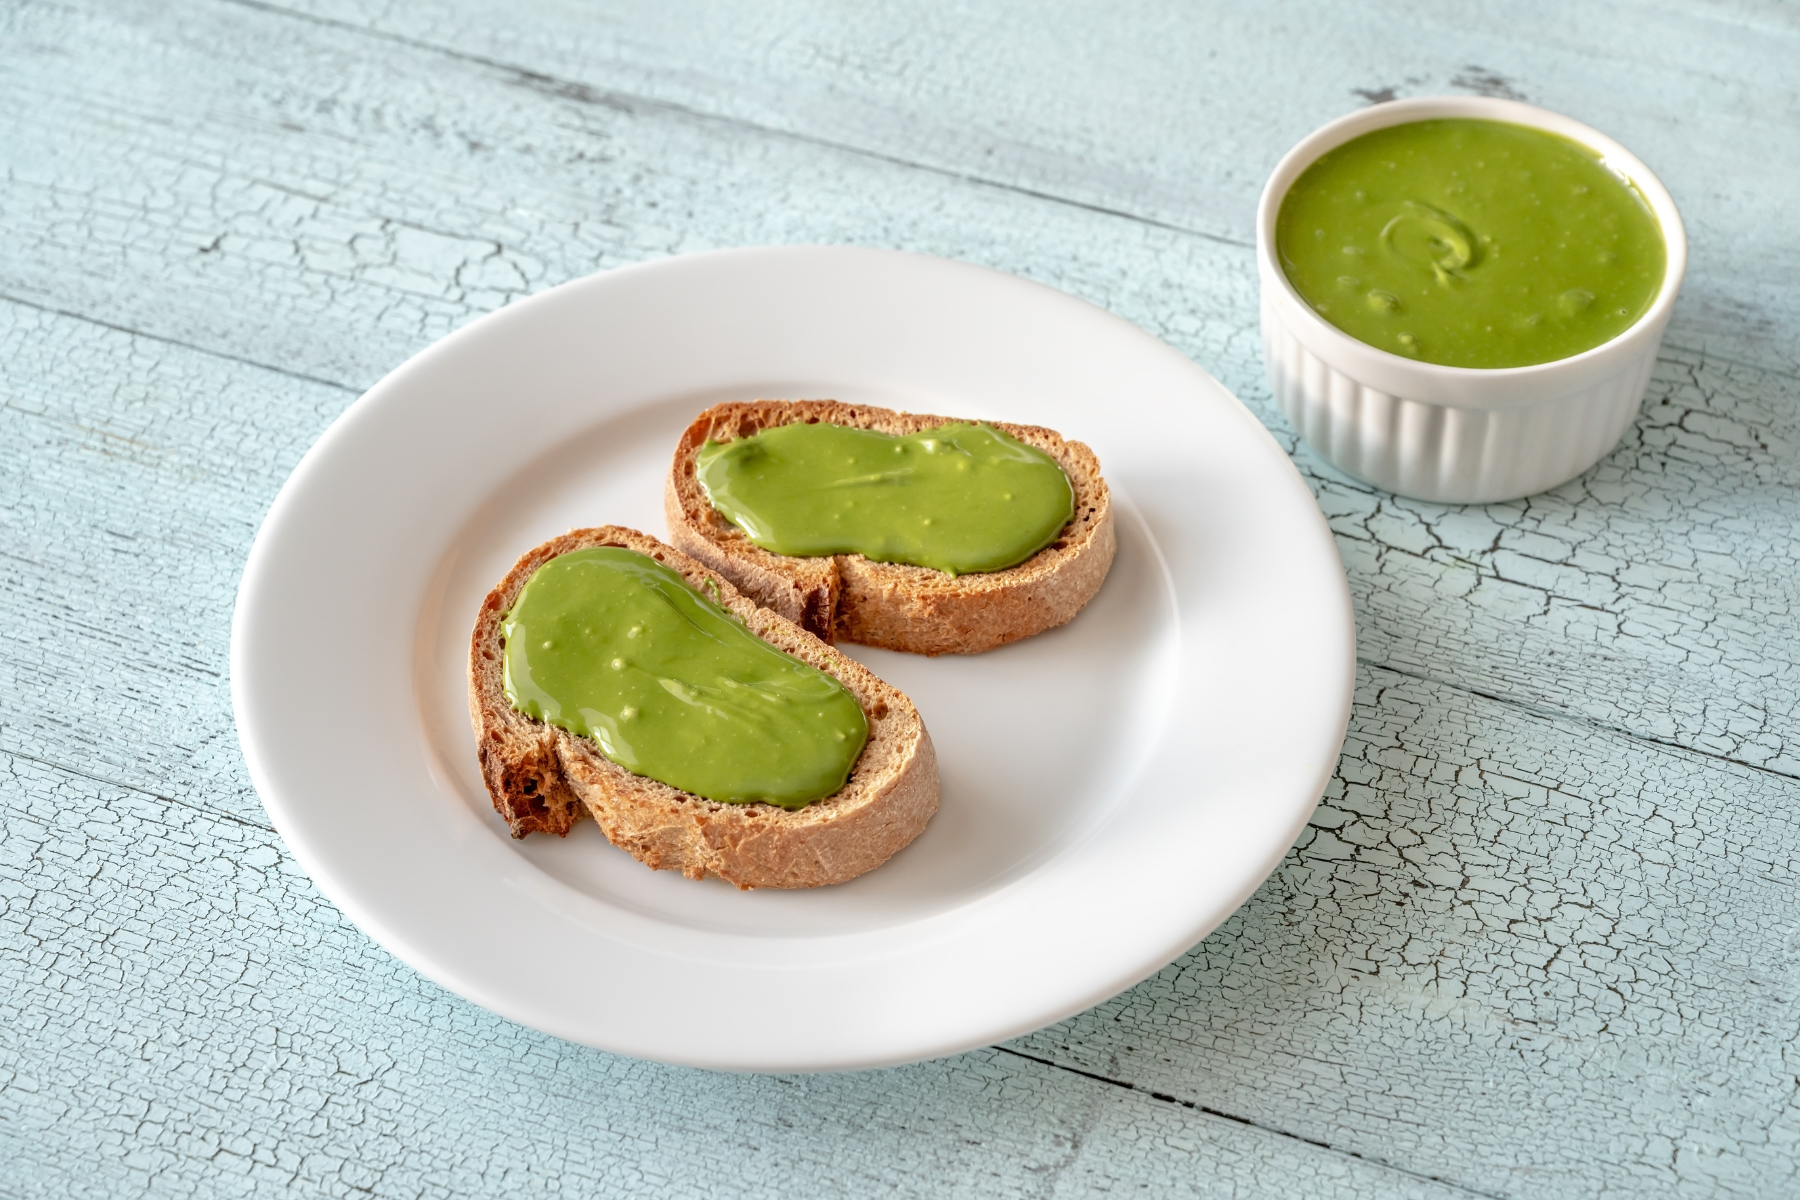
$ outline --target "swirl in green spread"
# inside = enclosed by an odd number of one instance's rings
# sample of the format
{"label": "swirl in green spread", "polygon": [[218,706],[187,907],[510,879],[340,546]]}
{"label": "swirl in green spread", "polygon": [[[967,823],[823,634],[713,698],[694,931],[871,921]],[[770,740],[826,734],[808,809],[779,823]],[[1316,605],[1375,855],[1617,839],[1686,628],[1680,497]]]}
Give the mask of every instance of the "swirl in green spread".
{"label": "swirl in green spread", "polygon": [[695,456],[699,481],[713,506],[760,547],[784,555],[810,557],[855,553],[875,561],[926,566],[952,575],[1000,570],[1021,563],[1054,541],[1074,514],[1074,493],[1067,476],[1051,456],[985,424],[951,423],[901,437],[824,423],[794,423],[725,443],[707,442]]}
{"label": "swirl in green spread", "polygon": [[1277,220],[1276,247],[1283,271],[1296,290],[1324,319],[1364,343],[1410,358],[1456,367],[1505,368],[1554,361],[1597,347],[1630,327],[1652,304],[1662,285],[1667,257],[1659,223],[1640,194],[1584,146],[1541,130],[1483,119],[1439,119],[1396,125],[1364,134],[1324,154],[1303,172],[1284,197]]}
{"label": "swirl in green spread", "polygon": [[643,554],[613,546],[561,554],[537,569],[503,618],[505,694],[515,710],[596,742],[606,757],[626,769],[706,799],[731,803],[764,802],[795,810],[842,789],[867,740],[868,723],[855,697],[837,680],[769,645],[671,569]]}

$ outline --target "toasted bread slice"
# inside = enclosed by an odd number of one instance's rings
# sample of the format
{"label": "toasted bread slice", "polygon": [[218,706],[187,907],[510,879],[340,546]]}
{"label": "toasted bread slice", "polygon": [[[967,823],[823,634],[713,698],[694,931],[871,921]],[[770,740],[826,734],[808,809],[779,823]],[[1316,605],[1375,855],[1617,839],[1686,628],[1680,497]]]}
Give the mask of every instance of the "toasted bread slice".
{"label": "toasted bread slice", "polygon": [[[746,599],[730,582],[648,535],[610,526],[572,531],[526,553],[485,599],[475,623],[470,650],[470,708],[482,775],[494,804],[517,838],[536,831],[565,835],[586,808],[611,842],[654,869],[675,869],[696,880],[711,873],[740,887],[800,888],[843,882],[880,865],[917,836],[938,808],[940,787],[934,747],[914,706],[904,694],[781,616]],[[843,790],[794,812],[763,803],[716,803],[627,771],[605,757],[594,742],[515,712],[504,695],[501,620],[538,566],[563,553],[597,546],[619,546],[654,557],[706,592],[764,641],[839,680],[859,702],[868,721],[868,740]]]}
{"label": "toasted bread slice", "polygon": [[742,592],[828,642],[844,641],[928,655],[982,652],[1068,622],[1098,591],[1117,552],[1109,491],[1092,450],[1041,427],[992,422],[987,424],[1052,456],[1074,487],[1075,514],[1054,543],[1016,566],[998,571],[954,576],[925,567],[876,562],[855,554],[813,558],[783,556],[760,548],[713,508],[697,478],[694,456],[707,441],[728,441],[785,424],[823,422],[901,436],[958,420],[827,400],[761,400],[718,404],[701,413],[680,437],[665,488],[665,512],[673,545],[731,580]]}

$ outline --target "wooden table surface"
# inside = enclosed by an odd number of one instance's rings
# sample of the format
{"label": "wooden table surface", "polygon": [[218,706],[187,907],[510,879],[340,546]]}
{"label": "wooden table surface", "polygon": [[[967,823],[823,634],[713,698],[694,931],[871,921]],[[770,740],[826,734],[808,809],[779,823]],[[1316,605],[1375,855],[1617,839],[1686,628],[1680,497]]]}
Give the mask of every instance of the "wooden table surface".
{"label": "wooden table surface", "polygon": [[[1597,1197],[1800,1196],[1800,226],[1800,9],[1772,0],[1693,4],[1126,4],[936,0],[919,6],[470,0],[8,0],[0,14],[0,1197],[595,1195]],[[1173,343],[1233,389],[1292,453],[1334,528],[1357,605],[1360,683],[1342,763],[1312,824],[1267,884],[1222,928],[1154,978],[1074,1019],[1003,1046],[903,1069],[820,1077],[729,1076],[610,1057],[512,1025],[422,980],[349,924],[310,884],[271,829],[238,755],[226,671],[231,604],[249,543],[288,471],[356,394],[431,340],[518,297],[603,268],[709,247],[830,241],[921,250],[1012,271],[1086,297]],[[1261,366],[1251,242],[1255,196],[1278,156],[1317,124],[1380,98],[1449,92],[1524,97],[1609,131],[1658,170],[1687,217],[1693,261],[1642,416],[1593,472],[1530,500],[1460,509],[1395,498],[1324,467],[1272,409]]]}

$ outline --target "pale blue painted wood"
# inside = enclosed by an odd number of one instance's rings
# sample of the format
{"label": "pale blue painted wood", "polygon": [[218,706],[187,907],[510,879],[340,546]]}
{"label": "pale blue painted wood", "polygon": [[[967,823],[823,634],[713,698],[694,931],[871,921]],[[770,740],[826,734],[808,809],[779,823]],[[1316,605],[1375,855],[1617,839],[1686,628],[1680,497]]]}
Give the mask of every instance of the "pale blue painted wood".
{"label": "pale blue painted wood", "polygon": [[[186,5],[15,5],[0,13],[0,225],[0,608],[9,650],[0,663],[0,1194],[466,1194],[618,1190],[781,1195],[817,1179],[842,1194],[1778,1195],[1794,1190],[1795,887],[1799,688],[1794,247],[1778,202],[1795,170],[1796,116],[1789,9],[1586,8],[1550,29],[1524,9],[1474,16],[1392,6],[1384,16],[1291,4],[1248,12],[944,6],[896,15],[787,4],[690,12],[566,5],[279,9],[197,1]],[[1346,757],[1315,827],[1243,912],[1158,979],[1012,1049],[842,1080],[746,1080],[650,1067],[561,1045],[489,1017],[410,975],[319,900],[269,832],[236,753],[223,666],[231,597],[248,539],[288,468],[356,391],[431,338],[518,295],[603,266],[708,246],[805,239],[903,246],[985,262],[1082,293],[1169,339],[1221,376],[1293,447],[1261,384],[1246,209],[1272,159],[1309,126],[1381,89],[1515,89],[1617,132],[1663,171],[1691,220],[1696,262],[1644,420],[1587,480],[1521,504],[1456,511],[1375,494],[1295,452],[1335,526],[1355,590],[1365,667]]]}
{"label": "pale blue painted wood", "polygon": [[356,0],[280,0],[281,8],[547,76],[529,84],[569,94],[576,83],[641,112],[646,99],[1088,204],[1247,244],[1253,237],[1254,202],[1274,161],[1313,127],[1375,98],[1466,91],[1520,98],[1568,113],[1616,136],[1659,172],[1684,209],[1697,265],[1678,326],[1692,347],[1741,355],[1750,346],[1793,369],[1800,355],[1789,339],[1800,260],[1787,198],[1800,193],[1800,98],[1791,65],[1800,49],[1800,17],[1785,3],[1698,2],[1673,5],[1606,0],[1571,6],[1547,0],[1483,6],[1293,0],[1259,5],[1118,5],[1099,0],[1055,0],[1023,6],[971,3],[893,6],[790,0],[748,6],[721,0],[663,6],[554,0],[521,22],[508,0],[441,0],[373,6]]}
{"label": "pale blue painted wood", "polygon": [[[1254,323],[1254,271],[1244,248],[690,114],[660,104],[598,103],[493,66],[256,9],[152,7],[130,20],[27,8],[40,38],[83,44],[106,69],[78,76],[54,56],[31,57],[1,80],[17,239],[0,268],[0,293],[361,388],[430,339],[515,296],[608,265],[688,249],[771,241],[860,241],[930,250],[1022,272],[1093,299],[1165,337],[1214,371],[1293,444],[1267,399]],[[1371,660],[1791,774],[1800,770],[1800,623],[1793,610],[1800,549],[1785,533],[1800,518],[1795,379],[1769,354],[1747,366],[1684,347],[1712,336],[1678,319],[1648,419],[1595,474],[1548,497],[1455,514],[1353,485],[1299,452],[1340,534],[1362,616],[1361,645]],[[1751,528],[1756,560],[1726,569],[1695,552]],[[1773,104],[1758,135],[1800,142],[1800,121]],[[106,114],[109,154],[75,151],[97,111]],[[1790,296],[1777,329],[1800,327],[1800,301]],[[1725,284],[1696,257],[1695,287]],[[1779,228],[1746,235],[1778,247],[1791,242]]]}
{"label": "pale blue painted wood", "polygon": [[1256,1194],[1453,1200],[1459,1190],[993,1049],[903,1070],[814,1078],[713,1075],[602,1055],[511,1025],[428,985],[365,939],[320,898],[268,830],[0,753],[0,940],[8,981],[0,1005],[0,1195],[25,1198],[304,1195],[404,1197],[565,1195],[1038,1197],[1103,1192],[1211,1197]]}

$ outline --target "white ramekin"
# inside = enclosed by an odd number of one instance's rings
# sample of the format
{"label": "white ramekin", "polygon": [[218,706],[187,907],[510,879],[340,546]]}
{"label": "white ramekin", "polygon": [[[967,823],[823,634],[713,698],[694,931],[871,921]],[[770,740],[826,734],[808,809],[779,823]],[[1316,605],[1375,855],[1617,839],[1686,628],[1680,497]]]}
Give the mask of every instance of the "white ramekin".
{"label": "white ramekin", "polygon": [[[1404,495],[1452,504],[1516,499],[1556,486],[1585,472],[1615,445],[1641,407],[1660,341],[1685,271],[1687,240],[1672,197],[1646,166],[1619,143],[1574,120],[1527,104],[1483,97],[1428,97],[1383,103],[1333,121],[1306,138],[1280,161],[1261,195],[1257,224],[1262,334],[1267,372],[1277,404],[1298,432],[1321,456],[1351,475]],[[1297,177],[1325,152],[1372,129],[1445,116],[1488,119],[1541,128],[1597,150],[1607,167],[1634,183],[1660,223],[1667,251],[1665,276],[1655,300],[1639,320],[1607,343],[1572,357],[1532,366],[1495,369],[1457,368],[1414,361],[1365,344],[1324,321],[1296,292],[1275,258],[1275,225],[1281,202]]]}

